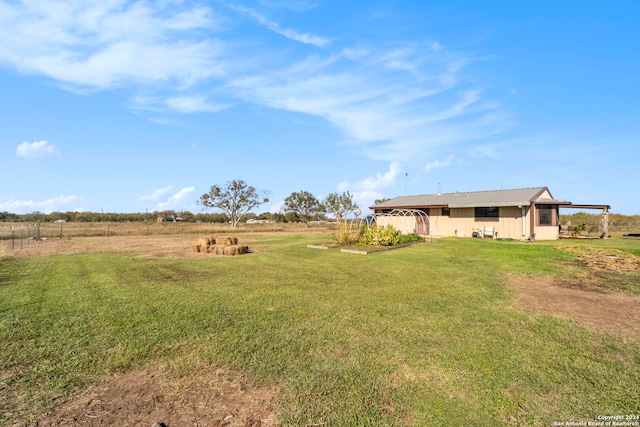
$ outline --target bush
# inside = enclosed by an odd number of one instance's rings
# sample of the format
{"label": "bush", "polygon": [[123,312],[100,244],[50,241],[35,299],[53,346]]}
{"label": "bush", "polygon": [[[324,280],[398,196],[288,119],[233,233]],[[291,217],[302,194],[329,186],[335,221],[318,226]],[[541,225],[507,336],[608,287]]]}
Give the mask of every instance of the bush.
{"label": "bush", "polygon": [[349,224],[345,221],[338,224],[338,229],[333,237],[333,241],[341,245],[349,245],[357,243],[359,241],[360,237],[357,232],[352,234]]}
{"label": "bush", "polygon": [[406,244],[416,242],[420,242],[425,241],[423,237],[417,234],[413,233],[409,234],[400,234],[399,237],[399,244]]}
{"label": "bush", "polygon": [[400,240],[400,232],[391,225],[381,227],[364,225],[361,230],[359,244],[366,246],[395,246],[399,244]]}

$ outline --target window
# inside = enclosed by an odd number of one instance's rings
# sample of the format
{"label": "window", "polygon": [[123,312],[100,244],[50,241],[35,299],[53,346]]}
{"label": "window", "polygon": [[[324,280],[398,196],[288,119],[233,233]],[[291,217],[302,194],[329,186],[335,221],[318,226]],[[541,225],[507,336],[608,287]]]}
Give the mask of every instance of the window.
{"label": "window", "polygon": [[499,217],[499,207],[475,207],[475,219],[478,220],[490,221],[494,220],[497,221]]}
{"label": "window", "polygon": [[538,225],[557,226],[557,213],[556,215],[557,207],[554,205],[537,205],[538,221]]}
{"label": "window", "polygon": [[450,215],[450,208],[448,207],[444,207],[446,208],[442,208],[441,215],[449,217]]}

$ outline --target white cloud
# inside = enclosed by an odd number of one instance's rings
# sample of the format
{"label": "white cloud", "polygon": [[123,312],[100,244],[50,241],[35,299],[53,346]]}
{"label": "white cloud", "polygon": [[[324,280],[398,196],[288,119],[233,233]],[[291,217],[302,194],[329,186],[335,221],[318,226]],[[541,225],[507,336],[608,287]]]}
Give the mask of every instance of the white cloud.
{"label": "white cloud", "polygon": [[191,195],[195,190],[195,187],[185,187],[181,189],[177,192],[172,195],[165,201],[158,203],[158,209],[176,209],[183,208],[186,206],[190,206],[194,204]]}
{"label": "white cloud", "polygon": [[383,173],[378,172],[373,176],[367,177],[355,183],[351,183],[344,181],[338,184],[337,188],[339,192],[343,192],[348,191],[352,194],[354,199],[364,212],[368,207],[373,205],[375,200],[383,197],[382,190],[395,184],[397,177],[401,175],[401,166],[399,162],[394,161],[390,163],[388,171]]}
{"label": "white cloud", "polygon": [[429,173],[435,169],[437,169],[449,166],[453,164],[454,156],[450,155],[447,159],[443,160],[438,160],[429,163],[424,167],[425,173]]}
{"label": "white cloud", "polygon": [[225,105],[210,103],[206,97],[202,96],[194,96],[190,97],[186,96],[169,98],[165,101],[169,107],[178,112],[185,114],[197,112],[217,112],[227,107]]}
{"label": "white cloud", "polygon": [[261,24],[270,30],[291,40],[306,44],[322,47],[328,44],[329,40],[325,38],[308,33],[301,33],[295,30],[287,28],[281,28],[279,24],[268,19],[264,16],[254,10],[245,7],[230,5],[230,8],[238,12],[248,14]]}
{"label": "white cloud", "polygon": [[45,140],[30,143],[28,142],[24,142],[18,145],[16,149],[16,155],[19,157],[30,158],[50,156],[58,155],[59,154],[54,145],[50,144]]}
{"label": "white cloud", "polygon": [[38,212],[49,213],[56,211],[81,210],[77,208],[70,208],[71,205],[76,204],[76,205],[83,199],[79,196],[75,195],[66,196],[62,194],[59,196],[42,201],[24,200],[16,200],[0,201],[0,210],[20,214],[38,211]]}
{"label": "white cloud", "polygon": [[156,209],[161,210],[169,210],[192,209],[195,204],[192,194],[195,190],[195,187],[191,186],[182,188],[176,191],[174,187],[170,185],[156,190],[151,193],[140,197],[137,200],[141,202],[149,202],[154,204]]}
{"label": "white cloud", "polygon": [[36,2],[13,2],[0,4],[0,61],[12,65],[23,73],[43,75],[69,85],[73,89],[101,89],[143,82],[173,83],[178,86],[188,86],[207,78],[224,73],[224,66],[218,58],[224,50],[223,44],[214,38],[192,37],[198,31],[209,30],[218,24],[208,8],[185,5],[175,2],[125,2],[121,0],[108,0],[97,2],[69,2],[57,0],[43,0]]}
{"label": "white cloud", "polygon": [[383,173],[378,172],[375,176],[371,176],[363,179],[355,183],[350,183],[346,181],[343,182],[338,185],[338,191],[346,191],[350,189],[356,191],[375,191],[386,188],[394,184],[401,171],[400,172],[401,167],[399,162],[394,161],[390,163],[388,171]]}
{"label": "white cloud", "polygon": [[37,2],[18,1],[0,4],[0,63],[7,64],[24,73],[46,76],[75,91],[100,90],[118,87],[134,88],[132,108],[154,114],[153,122],[170,122],[167,113],[217,112],[239,100],[273,108],[302,113],[322,118],[342,132],[347,142],[357,145],[367,157],[388,161],[408,161],[423,157],[433,149],[495,134],[504,130],[506,120],[499,105],[489,100],[469,76],[463,75],[467,67],[477,59],[463,53],[451,51],[434,41],[389,40],[383,45],[348,45],[348,40],[332,52],[330,40],[307,32],[285,28],[254,10],[241,6],[227,6],[274,32],[305,45],[293,50],[276,49],[266,41],[251,39],[253,33],[234,34],[233,15],[224,17],[210,8],[181,1],[146,2],[142,1],[108,0],[97,2],[66,2],[62,0],[44,0]]}
{"label": "white cloud", "polygon": [[168,186],[155,190],[151,193],[140,197],[136,200],[146,202],[157,202],[161,200],[168,194],[173,190],[173,186]]}
{"label": "white cloud", "polygon": [[461,76],[461,69],[471,61],[463,55],[449,53],[443,50],[426,52],[409,46],[401,49],[387,51],[374,49],[344,50],[340,54],[327,57],[311,57],[277,73],[238,78],[229,85],[238,97],[275,108],[309,114],[323,118],[344,132],[351,142],[359,145],[365,154],[374,159],[408,161],[425,155],[432,149],[494,134],[504,128],[505,119],[497,103],[483,99],[481,90],[472,86],[471,82]]}

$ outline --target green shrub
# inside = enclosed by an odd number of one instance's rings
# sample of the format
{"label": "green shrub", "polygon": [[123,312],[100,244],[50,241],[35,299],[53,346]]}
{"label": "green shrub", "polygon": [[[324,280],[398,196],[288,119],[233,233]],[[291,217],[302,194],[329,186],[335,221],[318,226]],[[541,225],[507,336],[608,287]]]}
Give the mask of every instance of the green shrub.
{"label": "green shrub", "polygon": [[409,234],[400,234],[399,236],[399,240],[398,244],[406,244],[416,242],[420,242],[425,241],[423,237],[417,234],[413,233]]}
{"label": "green shrub", "polygon": [[391,225],[381,227],[373,226],[368,226],[364,225],[361,230],[359,244],[366,246],[395,246],[399,244],[400,238],[400,232]]}

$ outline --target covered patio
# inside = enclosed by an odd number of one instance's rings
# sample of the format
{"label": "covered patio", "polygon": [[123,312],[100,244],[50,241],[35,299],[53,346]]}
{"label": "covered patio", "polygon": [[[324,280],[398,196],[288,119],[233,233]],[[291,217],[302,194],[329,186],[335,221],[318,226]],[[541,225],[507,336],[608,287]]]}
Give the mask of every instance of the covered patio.
{"label": "covered patio", "polygon": [[[593,210],[601,210],[602,214],[599,226],[600,226],[600,234],[599,238],[604,239],[609,238],[609,228],[608,213],[611,208],[610,205],[582,204],[564,204],[559,207],[562,209],[570,209]],[[573,224],[568,227],[570,229],[560,231],[559,238],[576,238],[579,233],[572,232],[571,227],[577,226]]]}

